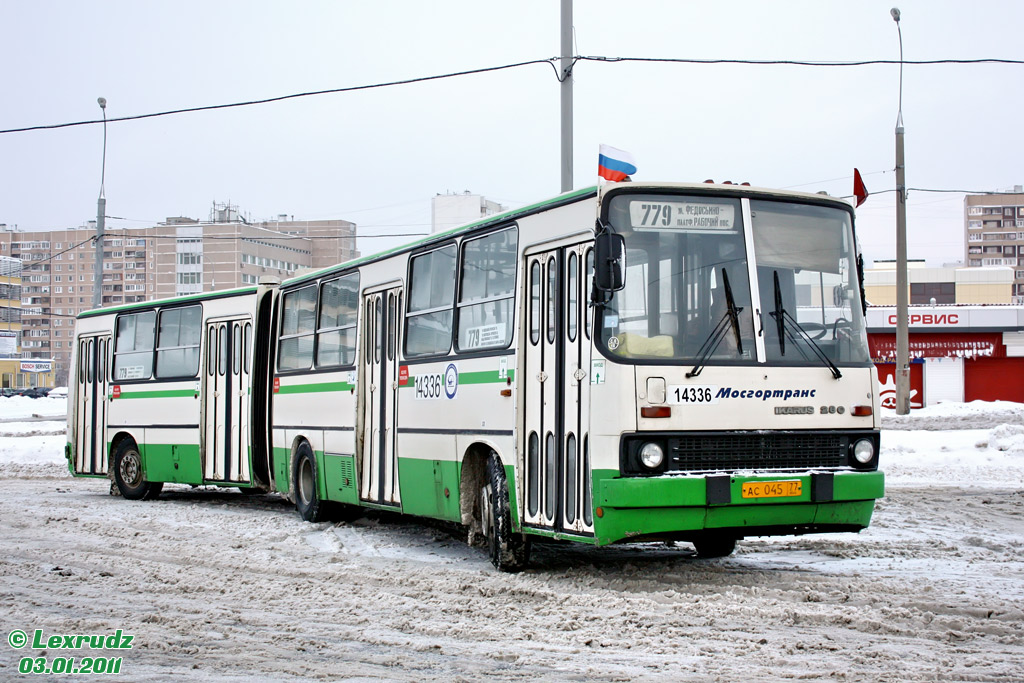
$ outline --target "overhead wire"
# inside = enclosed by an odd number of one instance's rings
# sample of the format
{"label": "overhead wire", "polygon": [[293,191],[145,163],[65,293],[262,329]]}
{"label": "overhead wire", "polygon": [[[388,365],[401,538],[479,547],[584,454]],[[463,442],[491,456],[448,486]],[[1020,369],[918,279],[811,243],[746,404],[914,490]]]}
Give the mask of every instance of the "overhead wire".
{"label": "overhead wire", "polygon": [[[436,75],[371,84],[296,93],[268,98],[238,102],[193,107],[105,119],[107,123],[113,123],[204,111],[268,104],[292,99],[405,85],[518,68],[536,64],[548,64],[554,68],[558,79],[557,67],[553,63],[556,58],[548,58],[521,62]],[[56,129],[103,123],[102,119],[31,126],[0,130],[0,134]]]}
{"label": "overhead wire", "polygon": [[[562,57],[554,57],[413,78],[370,84],[295,93],[273,97],[228,103],[191,107],[105,119],[107,123],[114,123],[204,111],[260,105],[300,98],[391,87],[519,68],[539,64],[547,64],[552,67],[556,78],[560,82],[571,75],[577,62],[584,61],[607,63],[627,63],[631,62],[719,65],[838,67],[856,67],[874,65],[936,65],[957,64],[961,65],[990,64],[1021,65],[1024,60],[996,58],[915,60],[894,60],[884,59],[844,61],[716,59],[643,57],[619,57],[575,55],[571,66],[562,74],[556,64]],[[0,134],[5,134],[57,129],[104,123],[104,118],[82,121],[37,125],[5,129],[0,129]]]}

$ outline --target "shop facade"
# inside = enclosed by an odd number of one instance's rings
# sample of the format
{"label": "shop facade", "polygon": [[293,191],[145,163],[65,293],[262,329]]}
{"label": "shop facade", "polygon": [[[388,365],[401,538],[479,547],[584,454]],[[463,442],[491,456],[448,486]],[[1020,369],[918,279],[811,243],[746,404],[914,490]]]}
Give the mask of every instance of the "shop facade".
{"label": "shop facade", "polygon": [[55,380],[55,362],[51,359],[42,360],[38,359],[6,358],[0,358],[0,388],[7,389],[21,389],[33,387],[53,388]]}
{"label": "shop facade", "polygon": [[[909,333],[911,408],[918,408],[944,401],[1003,400],[1024,403],[1024,306],[1008,305],[955,305],[913,306],[909,309]],[[890,305],[868,308],[867,320],[870,351],[879,373],[882,406],[895,408],[896,308]]]}

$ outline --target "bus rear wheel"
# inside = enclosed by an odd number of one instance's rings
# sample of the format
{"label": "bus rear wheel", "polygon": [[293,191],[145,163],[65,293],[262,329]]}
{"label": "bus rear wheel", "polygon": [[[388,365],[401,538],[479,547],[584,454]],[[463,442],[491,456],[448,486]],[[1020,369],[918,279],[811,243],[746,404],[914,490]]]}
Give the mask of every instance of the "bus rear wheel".
{"label": "bus rear wheel", "polygon": [[296,506],[301,518],[306,521],[316,523],[324,520],[327,507],[324,501],[320,500],[317,491],[317,473],[316,462],[311,448],[307,443],[303,443],[299,446],[296,457],[294,476],[294,486]]}
{"label": "bus rear wheel", "polygon": [[117,447],[114,457],[114,474],[117,487],[123,498],[131,500],[150,500],[156,498],[162,490],[163,482],[149,482],[145,480],[142,460],[137,445],[130,439],[124,439]]}
{"label": "bus rear wheel", "polygon": [[529,564],[530,546],[528,539],[513,530],[509,500],[508,488],[504,470],[499,459],[495,454],[491,454],[487,461],[486,472],[486,481],[480,492],[480,511],[482,532],[487,541],[490,559],[493,565],[502,572],[517,572],[523,570]]}

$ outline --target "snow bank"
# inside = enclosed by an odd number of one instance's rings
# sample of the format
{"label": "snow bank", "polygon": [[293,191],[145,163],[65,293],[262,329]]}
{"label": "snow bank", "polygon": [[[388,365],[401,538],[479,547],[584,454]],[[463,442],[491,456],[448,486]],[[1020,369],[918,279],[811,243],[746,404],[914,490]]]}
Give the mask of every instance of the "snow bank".
{"label": "snow bank", "polygon": [[967,403],[946,402],[918,409],[914,409],[907,415],[897,415],[895,410],[882,408],[882,429],[887,430],[941,430],[974,429],[998,426],[1002,424],[1024,424],[1024,404],[1004,401],[974,401]]}
{"label": "snow bank", "polygon": [[[38,436],[0,436],[0,479],[20,478],[61,478],[70,476],[64,454],[66,439],[62,429],[60,433]],[[40,422],[33,425],[47,425],[55,423]],[[11,425],[0,425],[5,428]]]}
{"label": "snow bank", "polygon": [[66,434],[66,423],[62,420],[35,420],[28,422],[0,422],[0,437],[25,437]]}
{"label": "snow bank", "polygon": [[37,417],[53,417],[66,420],[67,410],[67,397],[57,397],[32,398],[20,396],[0,397],[0,421],[22,418]]}

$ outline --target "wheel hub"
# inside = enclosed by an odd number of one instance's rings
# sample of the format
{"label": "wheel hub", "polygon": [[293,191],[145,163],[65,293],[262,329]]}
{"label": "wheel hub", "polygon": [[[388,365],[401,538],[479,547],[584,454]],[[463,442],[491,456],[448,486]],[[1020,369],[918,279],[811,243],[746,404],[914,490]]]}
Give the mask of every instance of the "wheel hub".
{"label": "wheel hub", "polygon": [[120,471],[122,479],[129,487],[135,487],[140,483],[141,477],[141,465],[138,454],[133,451],[125,454],[121,459],[120,464]]}

